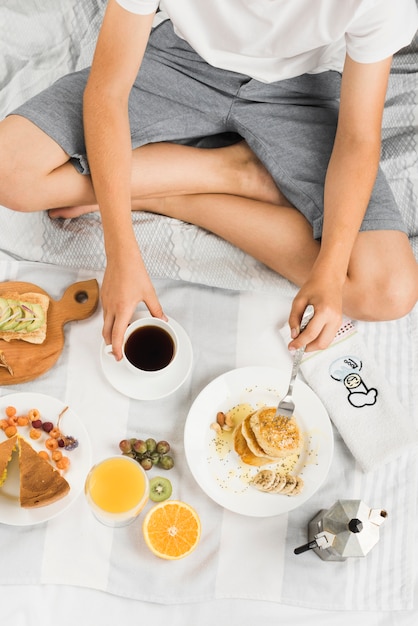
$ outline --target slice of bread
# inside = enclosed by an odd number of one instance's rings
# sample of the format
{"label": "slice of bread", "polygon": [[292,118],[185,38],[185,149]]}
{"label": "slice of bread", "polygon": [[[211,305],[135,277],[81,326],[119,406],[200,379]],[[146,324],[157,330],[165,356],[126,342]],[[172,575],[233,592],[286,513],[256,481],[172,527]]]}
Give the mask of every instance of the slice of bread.
{"label": "slice of bread", "polygon": [[303,442],[303,438],[298,425],[293,417],[289,419],[278,416],[276,418],[276,407],[263,407],[251,415],[249,422],[252,431],[259,445],[266,454],[274,458],[283,458],[292,454],[300,452]]}
{"label": "slice of bread", "polygon": [[47,313],[50,301],[48,296],[40,293],[30,292],[21,294],[13,292],[0,293],[0,338],[6,341],[10,341],[15,339],[24,341],[35,344],[40,344],[45,341],[47,328]]}
{"label": "slice of bread", "polygon": [[7,469],[12,457],[13,452],[17,447],[17,435],[3,441],[0,445],[0,488],[5,481],[7,477]]}
{"label": "slice of bread", "polygon": [[51,504],[67,495],[70,490],[70,486],[66,479],[46,460],[40,457],[39,455],[25,439],[19,436],[19,457],[20,479],[20,505],[24,508],[35,508]]}

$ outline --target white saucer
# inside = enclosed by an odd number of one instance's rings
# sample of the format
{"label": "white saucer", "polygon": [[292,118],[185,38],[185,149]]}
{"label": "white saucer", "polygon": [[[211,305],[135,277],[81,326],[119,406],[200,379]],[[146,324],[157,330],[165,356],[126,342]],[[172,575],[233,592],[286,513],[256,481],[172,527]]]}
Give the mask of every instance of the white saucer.
{"label": "white saucer", "polygon": [[191,370],[193,359],[193,353],[190,340],[184,329],[173,318],[167,319],[177,334],[178,342],[178,353],[176,365],[171,368],[167,373],[150,378],[141,379],[127,369],[123,362],[115,360],[113,356],[105,353],[105,343],[102,344],[100,354],[101,365],[105,376],[109,383],[119,392],[133,399],[144,400],[155,400],[163,398],[173,393],[185,382]]}

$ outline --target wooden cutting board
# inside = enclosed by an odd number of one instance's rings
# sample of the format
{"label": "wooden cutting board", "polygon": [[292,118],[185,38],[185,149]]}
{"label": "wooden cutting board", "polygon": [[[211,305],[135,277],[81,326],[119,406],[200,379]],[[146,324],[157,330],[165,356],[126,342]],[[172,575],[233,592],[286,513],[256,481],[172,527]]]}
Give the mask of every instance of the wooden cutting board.
{"label": "wooden cutting board", "polygon": [[27,382],[36,378],[48,371],[57,361],[63,349],[65,340],[64,326],[67,322],[85,319],[92,315],[98,306],[99,296],[99,287],[96,279],[74,283],[69,286],[61,299],[57,301],[53,299],[41,288],[31,283],[11,281],[0,283],[0,293],[15,292],[19,293],[34,292],[46,295],[50,301],[47,316],[47,329],[45,341],[41,344],[33,344],[20,340],[13,340],[9,342],[0,339],[0,348],[8,364],[13,370],[13,377],[5,367],[0,367],[0,385],[10,385]]}

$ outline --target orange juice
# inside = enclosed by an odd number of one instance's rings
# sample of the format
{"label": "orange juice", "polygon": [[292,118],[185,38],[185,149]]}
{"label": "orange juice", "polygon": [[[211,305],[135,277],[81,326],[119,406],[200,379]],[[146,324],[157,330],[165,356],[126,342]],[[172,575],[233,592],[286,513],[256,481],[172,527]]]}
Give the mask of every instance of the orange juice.
{"label": "orange juice", "polygon": [[149,490],[148,479],[142,467],[134,460],[125,456],[115,456],[104,460],[93,467],[86,480],[85,490],[86,496],[94,514],[102,523],[112,526],[120,526],[128,524],[135,519],[147,502]]}

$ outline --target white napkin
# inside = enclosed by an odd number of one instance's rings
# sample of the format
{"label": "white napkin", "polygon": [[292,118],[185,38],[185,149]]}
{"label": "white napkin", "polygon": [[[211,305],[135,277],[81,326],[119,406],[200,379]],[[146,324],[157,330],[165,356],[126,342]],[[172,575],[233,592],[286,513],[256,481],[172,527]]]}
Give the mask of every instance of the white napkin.
{"label": "white napkin", "polygon": [[[367,472],[395,459],[417,443],[417,436],[412,417],[408,415],[399,400],[396,390],[390,386],[351,320],[345,319],[330,346],[325,350],[305,353],[301,366],[301,370],[306,381],[322,401],[328,412],[331,419],[351,452],[363,470]],[[287,345],[290,340],[290,332],[287,325],[280,330]]]}

